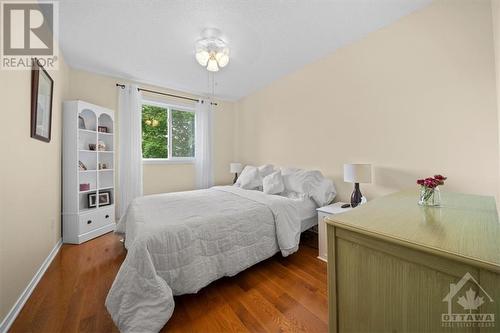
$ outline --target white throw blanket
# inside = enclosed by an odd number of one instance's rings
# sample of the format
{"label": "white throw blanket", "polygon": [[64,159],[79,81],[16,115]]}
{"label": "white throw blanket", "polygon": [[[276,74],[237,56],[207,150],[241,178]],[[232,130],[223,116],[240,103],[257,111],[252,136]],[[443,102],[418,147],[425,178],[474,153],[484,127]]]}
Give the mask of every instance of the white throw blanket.
{"label": "white throw blanket", "polygon": [[224,276],[232,276],[280,251],[284,257],[298,250],[300,235],[300,219],[293,200],[284,197],[268,195],[258,191],[251,191],[229,186],[201,190],[155,195],[138,198],[130,205],[125,216],[120,220],[117,231],[126,233],[125,245],[129,252],[117,275],[106,300],[106,306],[120,332],[158,332],[172,315],[174,308],[173,295],[195,293],[213,281]]}

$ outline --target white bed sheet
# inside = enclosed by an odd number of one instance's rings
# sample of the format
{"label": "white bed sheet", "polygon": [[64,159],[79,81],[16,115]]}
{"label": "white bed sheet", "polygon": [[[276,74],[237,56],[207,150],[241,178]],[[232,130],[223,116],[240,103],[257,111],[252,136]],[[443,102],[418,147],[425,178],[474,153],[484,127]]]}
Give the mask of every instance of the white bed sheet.
{"label": "white bed sheet", "polygon": [[280,195],[292,200],[293,200],[294,206],[296,207],[301,221],[307,220],[318,215],[316,210],[318,207],[314,200],[308,197],[304,194],[293,192],[286,192]]}

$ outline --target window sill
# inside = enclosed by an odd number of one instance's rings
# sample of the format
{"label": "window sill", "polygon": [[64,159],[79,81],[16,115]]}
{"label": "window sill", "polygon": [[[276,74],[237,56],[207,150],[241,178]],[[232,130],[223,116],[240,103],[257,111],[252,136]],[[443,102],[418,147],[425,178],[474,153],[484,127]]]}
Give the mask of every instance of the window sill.
{"label": "window sill", "polygon": [[179,164],[194,164],[196,159],[192,158],[182,158],[168,159],[164,159],[158,158],[160,159],[142,159],[142,163],[145,164],[150,165]]}

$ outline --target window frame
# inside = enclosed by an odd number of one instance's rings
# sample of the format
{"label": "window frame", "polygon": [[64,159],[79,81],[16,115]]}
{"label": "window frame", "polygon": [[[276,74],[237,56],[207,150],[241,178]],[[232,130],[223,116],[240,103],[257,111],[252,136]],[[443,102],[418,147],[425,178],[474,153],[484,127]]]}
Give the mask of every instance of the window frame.
{"label": "window frame", "polygon": [[[168,149],[168,158],[142,158],[142,164],[194,164],[195,160],[195,157],[172,157],[172,108],[176,111],[189,112],[193,113],[195,118],[195,123],[196,125],[196,113],[194,107],[185,106],[179,105],[163,102],[147,99],[143,99],[141,105],[141,119],[142,117],[142,106],[147,105],[159,107],[163,108],[167,110],[168,130],[167,137],[168,135],[168,143],[167,141]],[[195,131],[194,133],[196,138],[197,133],[195,125]],[[141,146],[142,144],[142,128],[141,130]]]}

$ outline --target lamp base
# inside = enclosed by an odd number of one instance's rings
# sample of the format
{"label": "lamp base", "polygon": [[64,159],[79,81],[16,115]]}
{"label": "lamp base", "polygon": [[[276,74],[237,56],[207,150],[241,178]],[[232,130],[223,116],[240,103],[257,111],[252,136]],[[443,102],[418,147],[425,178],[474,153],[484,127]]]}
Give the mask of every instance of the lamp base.
{"label": "lamp base", "polygon": [[351,207],[353,207],[353,208],[359,205],[362,201],[362,194],[360,190],[359,183],[355,183],[355,187],[353,192],[351,196]]}

